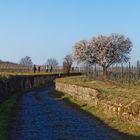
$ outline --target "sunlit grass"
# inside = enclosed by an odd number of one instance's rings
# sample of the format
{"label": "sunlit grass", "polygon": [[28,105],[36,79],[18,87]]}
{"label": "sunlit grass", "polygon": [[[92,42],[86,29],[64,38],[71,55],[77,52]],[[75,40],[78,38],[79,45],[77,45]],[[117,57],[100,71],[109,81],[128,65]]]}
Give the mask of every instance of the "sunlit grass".
{"label": "sunlit grass", "polygon": [[107,100],[115,100],[113,101],[118,102],[125,105],[129,103],[133,100],[135,100],[140,101],[140,85],[133,85],[129,87],[128,85],[121,85],[113,82],[107,81],[99,81],[89,80],[84,76],[70,76],[72,77],[68,77],[57,79],[56,81],[64,83],[77,85],[80,86],[87,87],[95,89],[101,93],[101,98]]}
{"label": "sunlit grass", "polygon": [[0,72],[0,77],[11,78],[9,77],[18,76],[42,76],[56,74],[61,74],[61,72],[54,72],[50,73],[52,72],[46,72],[48,73],[44,72],[42,72],[38,73],[40,72],[35,73],[31,72],[26,73],[25,71],[25,73],[11,72]]}

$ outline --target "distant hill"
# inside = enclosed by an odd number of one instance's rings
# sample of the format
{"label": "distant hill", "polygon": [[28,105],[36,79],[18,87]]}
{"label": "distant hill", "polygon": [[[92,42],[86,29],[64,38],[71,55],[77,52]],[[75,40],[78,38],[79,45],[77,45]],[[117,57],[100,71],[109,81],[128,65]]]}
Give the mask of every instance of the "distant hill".
{"label": "distant hill", "polygon": [[5,69],[9,68],[7,69],[11,68],[9,69],[21,67],[21,65],[13,62],[5,61],[0,60],[0,69]]}
{"label": "distant hill", "polygon": [[8,65],[19,66],[19,64],[7,61],[4,61],[0,60],[0,65]]}

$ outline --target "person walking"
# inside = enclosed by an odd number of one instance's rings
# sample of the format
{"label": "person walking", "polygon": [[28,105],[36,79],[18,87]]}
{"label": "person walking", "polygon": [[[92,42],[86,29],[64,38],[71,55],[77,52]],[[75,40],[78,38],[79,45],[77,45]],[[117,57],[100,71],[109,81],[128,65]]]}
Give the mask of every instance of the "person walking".
{"label": "person walking", "polygon": [[38,72],[40,73],[41,68],[42,67],[38,66]]}
{"label": "person walking", "polygon": [[33,70],[35,74],[36,72],[36,65],[34,63]]}
{"label": "person walking", "polygon": [[54,71],[53,70],[53,68],[51,64],[50,66],[50,72]]}
{"label": "person walking", "polygon": [[46,72],[48,72],[48,64],[46,67]]}

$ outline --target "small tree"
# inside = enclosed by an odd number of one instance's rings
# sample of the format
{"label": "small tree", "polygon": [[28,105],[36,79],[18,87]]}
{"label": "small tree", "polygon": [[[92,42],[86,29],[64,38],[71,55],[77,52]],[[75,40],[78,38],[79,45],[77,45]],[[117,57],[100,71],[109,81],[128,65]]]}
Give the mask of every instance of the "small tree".
{"label": "small tree", "polygon": [[27,56],[26,56],[22,58],[21,57],[20,64],[20,65],[27,66],[32,66],[33,65],[31,57]]}
{"label": "small tree", "polygon": [[52,68],[55,69],[58,67],[58,61],[56,59],[52,58],[51,58],[47,60],[46,65],[54,67]]}
{"label": "small tree", "polygon": [[70,72],[73,61],[72,56],[70,55],[66,55],[66,57],[64,59],[63,66],[63,70],[64,72],[69,74]]}
{"label": "small tree", "polygon": [[124,35],[114,34],[109,35],[111,36],[106,36],[100,35],[96,37],[93,37],[91,41],[88,42],[88,41],[83,40],[75,44],[74,48],[73,49],[73,55],[76,61],[79,62],[86,62],[90,64],[99,64],[101,67],[102,65],[104,77],[106,77],[107,73],[107,69],[113,64],[115,63],[126,62],[129,60],[129,54],[131,50],[132,46],[132,44],[129,38],[125,38]]}

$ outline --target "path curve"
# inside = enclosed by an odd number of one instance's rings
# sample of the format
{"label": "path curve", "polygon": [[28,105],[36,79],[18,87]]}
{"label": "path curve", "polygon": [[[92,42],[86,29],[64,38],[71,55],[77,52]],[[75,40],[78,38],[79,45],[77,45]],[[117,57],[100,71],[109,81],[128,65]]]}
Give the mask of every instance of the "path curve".
{"label": "path curve", "polygon": [[48,91],[52,87],[40,90],[33,91],[23,95],[20,101],[16,115],[13,119],[13,121],[12,125],[10,129],[9,140],[120,140],[120,138],[116,137],[116,134],[112,133],[109,129],[96,120],[92,118],[78,110],[71,107],[71,106],[67,105],[63,102],[48,96]]}

